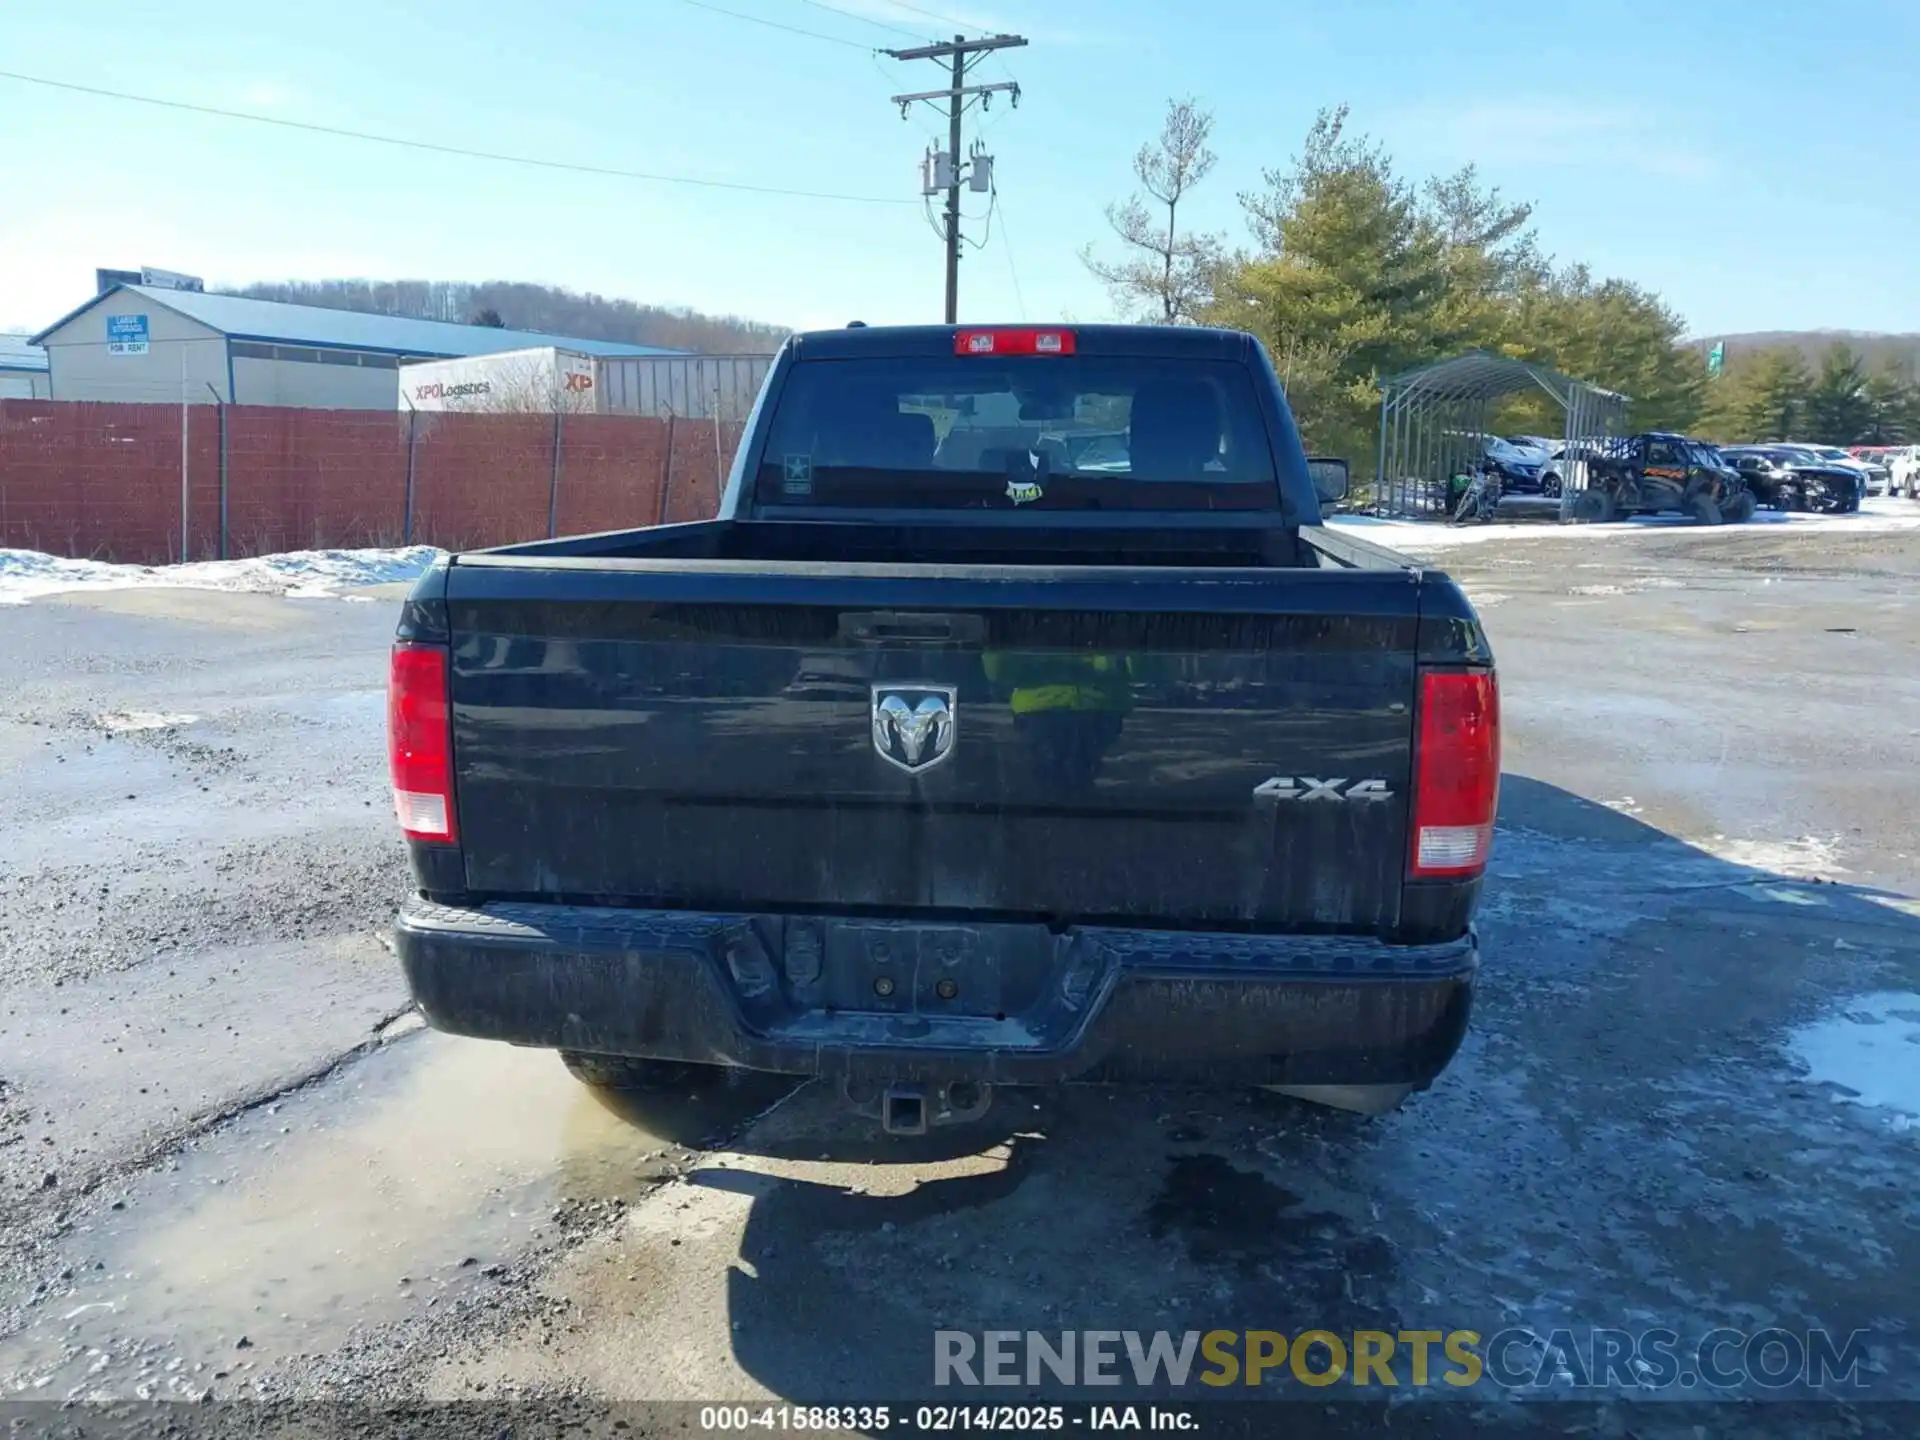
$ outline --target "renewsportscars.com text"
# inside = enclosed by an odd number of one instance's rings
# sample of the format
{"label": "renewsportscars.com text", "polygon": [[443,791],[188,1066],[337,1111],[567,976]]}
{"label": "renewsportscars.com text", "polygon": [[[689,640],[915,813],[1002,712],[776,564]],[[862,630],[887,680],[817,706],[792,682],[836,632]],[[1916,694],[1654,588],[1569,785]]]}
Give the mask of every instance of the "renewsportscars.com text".
{"label": "renewsportscars.com text", "polygon": [[940,1386],[1037,1386],[1046,1381],[1085,1386],[1153,1385],[1230,1387],[1292,1382],[1317,1387],[1342,1384],[1365,1387],[1471,1387],[1486,1381],[1505,1388],[1640,1389],[1819,1389],[1862,1386],[1866,1335],[1858,1330],[1840,1338],[1825,1331],[1715,1329],[1690,1338],[1669,1329],[1561,1329],[1544,1335],[1530,1328],[1509,1328],[1487,1335],[1471,1330],[1334,1331],[1310,1328],[1290,1336],[1276,1331],[935,1331],[933,1380]]}

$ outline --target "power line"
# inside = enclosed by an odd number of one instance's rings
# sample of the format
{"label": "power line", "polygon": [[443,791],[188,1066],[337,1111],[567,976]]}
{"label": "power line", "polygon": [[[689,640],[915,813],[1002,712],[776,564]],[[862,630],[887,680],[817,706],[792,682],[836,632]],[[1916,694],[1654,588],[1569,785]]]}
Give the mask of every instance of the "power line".
{"label": "power line", "polygon": [[778,196],[874,204],[901,205],[913,202],[897,198],[814,191],[696,177],[604,167],[538,157],[480,150],[220,108],[0,70],[0,78],[64,91],[329,136],[460,157],[580,174]]}
{"label": "power line", "polygon": [[930,197],[923,195],[922,203],[923,215],[936,237],[944,241],[945,237],[945,231],[943,225],[933,212]]}
{"label": "power line", "polygon": [[925,17],[939,22],[944,25],[961,30],[976,28],[964,22],[932,12],[902,0],[887,0],[894,8]]}
{"label": "power line", "polygon": [[[923,132],[931,142],[937,145],[944,137],[923,117],[918,109],[911,109],[903,119],[917,119]],[[890,85],[898,84],[898,77],[888,74],[885,68],[882,51],[876,51],[870,58],[876,73]]]}
{"label": "power line", "polygon": [[999,210],[1002,247],[1006,257],[1021,321],[1024,323],[1028,317],[1014,256],[1004,210],[1004,202],[1000,200],[996,189],[991,196]]}
{"label": "power line", "polygon": [[799,27],[710,4],[705,0],[681,0],[686,4],[695,8],[789,33],[862,50],[868,50],[872,48],[858,42]]}
{"label": "power line", "polygon": [[[1001,125],[1016,106],[1012,106],[995,113],[984,113],[975,131],[976,138],[983,142]],[[1020,92],[1019,82],[996,52],[988,57],[1000,74],[1005,77],[1005,84],[1014,92]],[[983,111],[988,111],[988,107],[982,105]]]}
{"label": "power line", "polygon": [[821,0],[801,0],[801,3],[826,12],[863,22],[892,33],[914,39],[927,38],[920,33],[887,23],[871,16],[840,8]]}

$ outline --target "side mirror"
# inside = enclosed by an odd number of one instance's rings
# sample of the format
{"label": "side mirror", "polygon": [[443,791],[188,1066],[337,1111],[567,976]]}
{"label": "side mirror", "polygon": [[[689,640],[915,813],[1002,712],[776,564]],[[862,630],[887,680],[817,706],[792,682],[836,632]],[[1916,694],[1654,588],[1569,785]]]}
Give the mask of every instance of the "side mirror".
{"label": "side mirror", "polygon": [[1349,462],[1344,458],[1310,457],[1308,463],[1316,493],[1320,501],[1329,503],[1344,500],[1350,492]]}

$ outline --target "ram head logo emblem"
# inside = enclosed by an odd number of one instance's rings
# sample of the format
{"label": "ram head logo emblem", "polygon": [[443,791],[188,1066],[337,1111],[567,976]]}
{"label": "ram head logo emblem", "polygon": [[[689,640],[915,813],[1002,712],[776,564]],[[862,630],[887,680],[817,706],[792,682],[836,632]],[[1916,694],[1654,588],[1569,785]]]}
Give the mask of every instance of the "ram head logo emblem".
{"label": "ram head logo emblem", "polygon": [[951,756],[956,732],[954,687],[928,684],[884,684],[871,687],[871,731],[874,750],[889,763],[909,773],[922,773]]}

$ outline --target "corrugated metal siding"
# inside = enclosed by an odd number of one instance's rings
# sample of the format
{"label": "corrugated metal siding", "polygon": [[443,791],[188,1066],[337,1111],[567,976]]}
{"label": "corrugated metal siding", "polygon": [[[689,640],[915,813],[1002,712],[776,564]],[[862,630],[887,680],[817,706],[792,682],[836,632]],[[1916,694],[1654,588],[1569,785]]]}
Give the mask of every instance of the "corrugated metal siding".
{"label": "corrugated metal siding", "polygon": [[331,364],[297,362],[236,356],[232,362],[236,404],[331,409],[362,409],[395,410],[398,406],[398,372],[394,369],[373,369]]}
{"label": "corrugated metal siding", "polygon": [[[53,397],[63,401],[211,404],[227,394],[228,376],[226,338],[187,318],[123,289],[44,335]],[[143,314],[148,318],[149,349],[144,355],[113,354],[109,349],[107,317]]]}
{"label": "corrugated metal siding", "polygon": [[0,334],[0,369],[12,371],[23,370],[36,370],[44,372],[49,368],[45,350],[30,343],[25,335]]}
{"label": "corrugated metal siding", "polygon": [[771,355],[720,355],[604,359],[600,363],[603,411],[663,418],[671,414],[683,418],[714,418],[717,404],[719,420],[744,421],[775,358]]}

